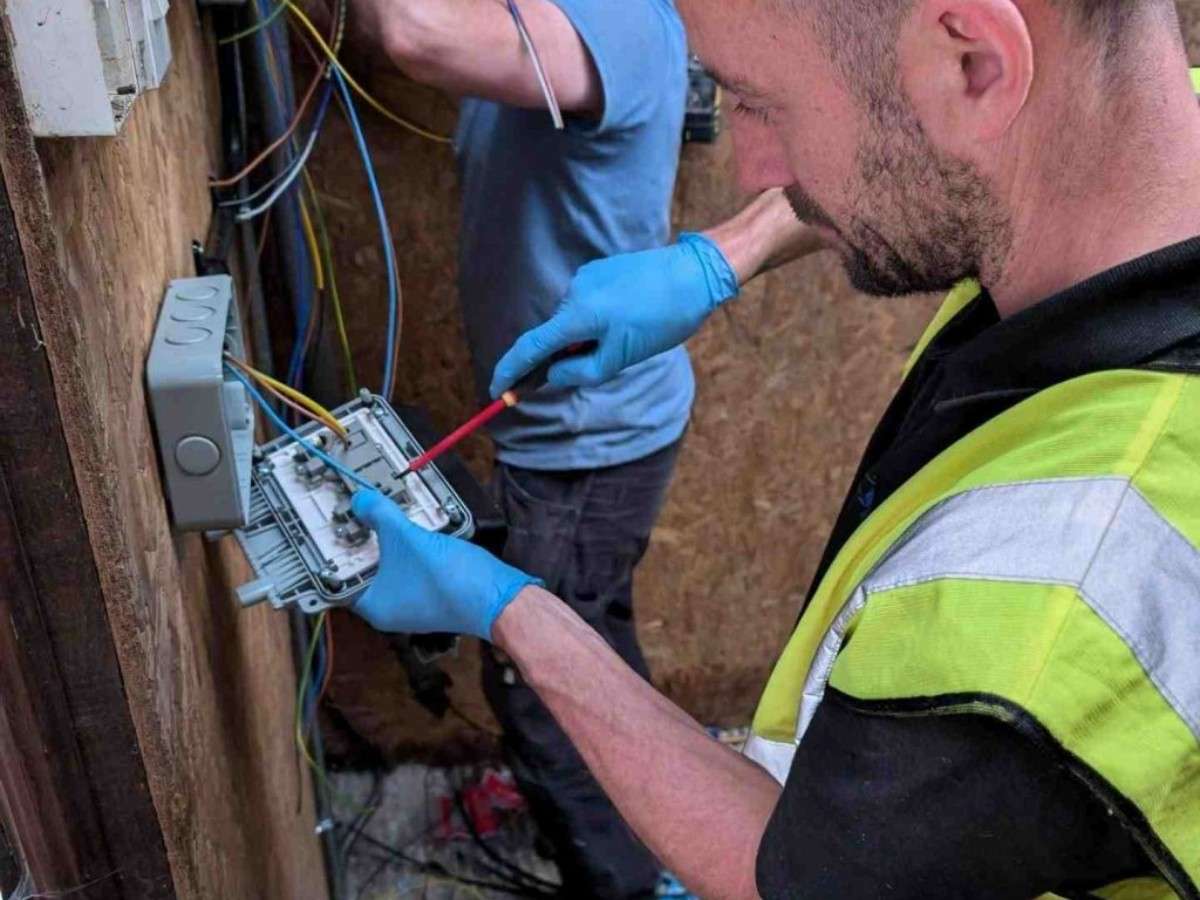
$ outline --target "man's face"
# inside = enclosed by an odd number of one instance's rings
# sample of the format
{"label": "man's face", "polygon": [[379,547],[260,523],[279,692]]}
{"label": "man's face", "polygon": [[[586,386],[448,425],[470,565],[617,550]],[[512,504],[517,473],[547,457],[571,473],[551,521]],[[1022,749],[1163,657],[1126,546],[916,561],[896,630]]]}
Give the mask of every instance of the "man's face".
{"label": "man's face", "polygon": [[854,286],[868,294],[893,295],[947,289],[962,278],[977,275],[989,242],[1002,243],[1006,225],[984,181],[968,164],[943,156],[928,141],[901,87],[896,65],[886,64],[872,77],[868,65],[853,83],[831,60],[829,49],[803,14],[779,11],[777,4],[753,0],[679,0],[693,46],[733,96],[733,134],[741,183],[750,190],[783,186],[799,218],[816,227],[841,254]]}

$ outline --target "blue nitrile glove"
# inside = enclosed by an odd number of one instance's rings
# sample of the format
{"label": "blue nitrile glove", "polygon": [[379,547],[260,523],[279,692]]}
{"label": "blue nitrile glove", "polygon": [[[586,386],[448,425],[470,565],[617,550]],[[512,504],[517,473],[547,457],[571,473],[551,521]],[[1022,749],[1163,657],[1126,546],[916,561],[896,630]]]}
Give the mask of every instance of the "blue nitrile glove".
{"label": "blue nitrile glove", "polygon": [[550,356],[577,343],[598,342],[594,351],[558,362],[549,369],[549,384],[560,387],[591,386],[604,383],[626,368],[675,347],[690,338],[720,304],[738,294],[738,278],[718,246],[703,234],[683,233],[677,243],[660,249],[620,255],[586,264],[576,274],[565,297],[552,319],[522,335],[496,366],[490,390],[495,398]]}
{"label": "blue nitrile glove", "polygon": [[461,540],[428,531],[410,522],[400,507],[377,491],[361,491],[353,495],[352,511],[359,520],[376,531],[380,546],[380,570],[368,590],[356,602],[353,610],[379,631],[415,634],[437,633],[470,634],[490,641],[494,621],[523,588],[530,585],[543,585],[541,581],[505,564],[481,548]]}

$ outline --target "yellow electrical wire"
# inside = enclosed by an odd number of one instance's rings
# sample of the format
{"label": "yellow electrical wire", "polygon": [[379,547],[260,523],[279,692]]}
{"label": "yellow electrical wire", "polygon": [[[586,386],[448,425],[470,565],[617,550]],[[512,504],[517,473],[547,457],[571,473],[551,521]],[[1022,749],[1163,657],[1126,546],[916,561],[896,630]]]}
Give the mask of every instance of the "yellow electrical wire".
{"label": "yellow electrical wire", "polygon": [[284,405],[293,410],[302,416],[323,426],[327,425],[325,421],[310,410],[302,406],[284,395],[268,385],[260,383],[259,387],[264,391]]}
{"label": "yellow electrical wire", "polygon": [[330,61],[360,97],[379,113],[395,123],[429,140],[443,144],[452,144],[451,138],[428,130],[392,112],[365,90],[342,65],[336,54],[309,18],[290,0],[283,0],[290,12],[298,19]]}
{"label": "yellow electrical wire", "polygon": [[[269,15],[255,24],[227,37],[218,40],[218,45],[224,46],[241,40],[254,34],[267,27],[287,8],[285,2],[281,2],[272,9]],[[256,14],[258,14],[257,4],[253,4]]]}
{"label": "yellow electrical wire", "polygon": [[319,197],[312,179],[307,170],[303,170],[303,176],[312,201],[314,217],[324,256],[324,265],[328,275],[329,292],[332,302],[334,317],[345,365],[347,381],[352,394],[357,394],[358,388],[354,360],[349,341],[335,272],[332,246]]}
{"label": "yellow electrical wire", "polygon": [[312,756],[303,732],[303,710],[305,695],[308,689],[314,654],[326,624],[327,611],[321,613],[317,618],[305,657],[298,689],[294,713],[295,723],[295,740],[298,748],[307,763],[325,787],[332,789],[325,771]]}
{"label": "yellow electrical wire", "polygon": [[304,718],[303,713],[306,695],[309,688],[315,651],[328,624],[327,620],[328,610],[319,614],[313,627],[311,636],[305,655],[298,687],[294,711],[295,727],[294,738],[298,749],[307,764],[317,777],[321,784],[336,798],[348,805],[353,804],[353,800],[340,790],[330,781],[327,771],[313,756],[304,732],[303,722]]}
{"label": "yellow electrical wire", "polygon": [[257,370],[227,353],[225,359],[245,374],[266,387],[272,388],[310,410],[320,421],[346,443],[349,443],[349,434],[343,425],[323,406],[299,391]]}
{"label": "yellow electrical wire", "polygon": [[302,195],[299,199],[299,207],[305,239],[308,246],[313,265],[315,286],[318,291],[323,291],[326,285],[323,264],[311,218],[306,204]]}

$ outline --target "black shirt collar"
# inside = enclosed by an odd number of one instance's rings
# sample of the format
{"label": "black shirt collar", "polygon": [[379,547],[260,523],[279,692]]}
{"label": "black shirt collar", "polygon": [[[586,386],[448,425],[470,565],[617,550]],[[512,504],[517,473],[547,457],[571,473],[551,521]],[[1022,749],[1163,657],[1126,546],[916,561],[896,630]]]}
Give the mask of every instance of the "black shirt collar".
{"label": "black shirt collar", "polygon": [[964,311],[930,346],[934,358],[941,357],[944,374],[941,402],[952,402],[1007,392],[1030,393],[1089,372],[1134,367],[1145,364],[1176,345],[1200,336],[1200,237],[1192,238],[1102,272],[1004,320],[1000,320],[986,290]]}
{"label": "black shirt collar", "polygon": [[[1177,349],[1200,347],[1200,240],[1200,236],[1152,253],[1099,274],[1002,321],[985,290],[946,324],[915,364],[872,437],[820,563],[809,594],[809,600],[838,552],[867,516],[942,451],[1029,396],[1061,382],[1092,372],[1151,365]],[[1189,370],[1200,371],[1200,352],[1189,351]]]}

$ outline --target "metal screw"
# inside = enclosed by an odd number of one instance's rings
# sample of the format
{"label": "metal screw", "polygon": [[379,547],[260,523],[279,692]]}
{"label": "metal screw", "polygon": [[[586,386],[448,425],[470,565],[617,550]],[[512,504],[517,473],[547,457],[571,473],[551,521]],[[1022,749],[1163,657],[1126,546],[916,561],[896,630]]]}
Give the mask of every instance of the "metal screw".
{"label": "metal screw", "polygon": [[366,388],[361,388],[358,395],[360,400],[365,404],[369,406],[374,406],[375,402],[374,398],[370,391]]}
{"label": "metal screw", "polygon": [[256,470],[260,476],[265,476],[270,475],[273,471],[273,466],[269,463],[261,463]]}

